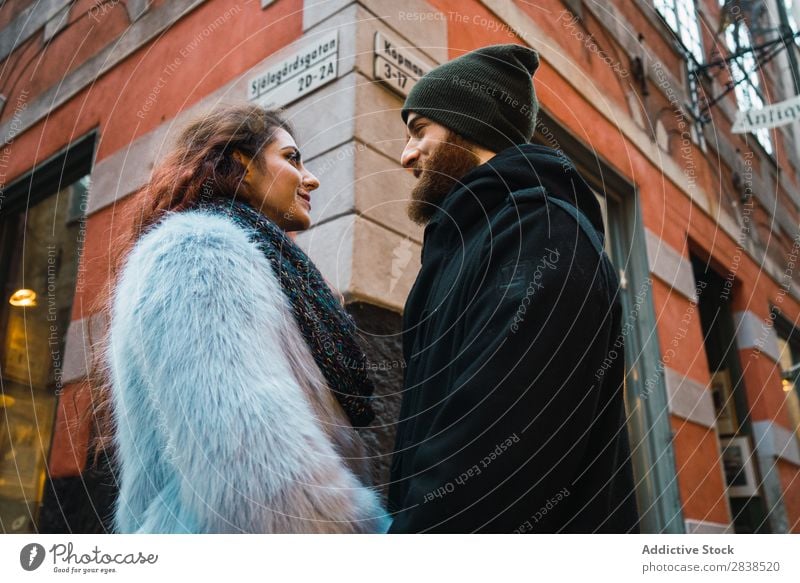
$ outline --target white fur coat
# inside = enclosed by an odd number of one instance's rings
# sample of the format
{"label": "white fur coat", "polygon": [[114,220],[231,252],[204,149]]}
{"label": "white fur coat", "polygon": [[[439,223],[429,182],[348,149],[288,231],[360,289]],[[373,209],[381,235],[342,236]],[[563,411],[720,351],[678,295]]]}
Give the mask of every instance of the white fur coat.
{"label": "white fur coat", "polygon": [[270,264],[244,230],[226,218],[205,210],[171,214],[137,242],[127,259],[114,294],[107,360],[110,368],[120,487],[114,522],[118,532],[171,533],[206,533],[239,532],[264,533],[383,532],[389,523],[376,493],[367,486],[366,460],[359,440],[327,386],[294,320]]}

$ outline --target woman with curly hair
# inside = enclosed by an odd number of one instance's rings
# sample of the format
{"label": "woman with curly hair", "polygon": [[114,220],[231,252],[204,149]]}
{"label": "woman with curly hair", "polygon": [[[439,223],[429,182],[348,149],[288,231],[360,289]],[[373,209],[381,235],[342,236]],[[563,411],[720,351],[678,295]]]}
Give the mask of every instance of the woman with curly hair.
{"label": "woman with curly hair", "polygon": [[99,373],[100,390],[109,422],[101,436],[110,437],[120,487],[113,518],[115,531],[150,533],[272,533],[383,532],[389,521],[376,493],[369,487],[370,473],[363,445],[353,428],[368,424],[374,416],[369,402],[373,388],[366,375],[365,356],[356,343],[354,323],[315,266],[286,233],[310,227],[311,194],[320,183],[305,167],[288,125],[276,114],[251,105],[221,107],[195,120],[180,133],[175,147],[137,195],[131,241],[124,246],[106,306],[110,324]]}

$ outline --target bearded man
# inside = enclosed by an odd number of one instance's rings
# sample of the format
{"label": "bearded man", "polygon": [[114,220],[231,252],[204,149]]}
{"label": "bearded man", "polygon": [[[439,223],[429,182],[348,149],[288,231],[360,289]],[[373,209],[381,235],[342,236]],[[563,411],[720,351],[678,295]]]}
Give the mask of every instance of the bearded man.
{"label": "bearded man", "polygon": [[389,503],[394,519],[389,532],[639,532],[623,397],[624,362],[617,274],[604,250],[604,230],[600,206],[593,193],[566,157],[551,148],[530,144],[539,110],[531,77],[540,63],[536,51],[517,45],[497,45],[470,52],[429,72],[414,85],[401,111],[409,137],[401,161],[419,180],[411,195],[409,217],[425,226],[421,269],[405,306],[403,341],[406,376],[391,473]]}

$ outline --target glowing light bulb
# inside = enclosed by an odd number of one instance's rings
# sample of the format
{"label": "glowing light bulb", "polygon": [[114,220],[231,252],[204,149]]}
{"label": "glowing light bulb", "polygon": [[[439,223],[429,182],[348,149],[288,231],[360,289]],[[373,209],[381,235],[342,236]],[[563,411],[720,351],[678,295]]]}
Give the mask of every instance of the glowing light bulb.
{"label": "glowing light bulb", "polygon": [[35,307],[37,304],[36,299],[37,295],[33,290],[27,289],[19,289],[12,294],[8,302],[13,306],[20,307]]}

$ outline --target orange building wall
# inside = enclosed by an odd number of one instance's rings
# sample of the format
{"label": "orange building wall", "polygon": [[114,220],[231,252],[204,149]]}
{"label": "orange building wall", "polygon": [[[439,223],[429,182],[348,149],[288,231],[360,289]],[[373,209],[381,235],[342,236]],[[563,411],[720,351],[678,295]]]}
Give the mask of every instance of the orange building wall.
{"label": "orange building wall", "polygon": [[[263,11],[257,1],[243,4],[228,0],[219,0],[201,5],[155,41],[150,42],[55,111],[48,118],[14,139],[7,180],[29,171],[34,161],[38,162],[61,150],[68,142],[97,128],[100,138],[95,161],[102,160],[179,113],[301,35],[303,0],[282,0]],[[534,77],[541,106],[638,187],[644,225],[688,260],[690,245],[713,257],[718,267],[728,271],[737,253],[737,245],[704,210],[694,205],[665,174],[623,136],[616,125],[605,117],[546,61]],[[119,37],[130,26],[122,4],[106,12],[98,24],[85,15],[94,2],[81,0],[74,6],[70,26],[45,49],[38,34],[11,54],[2,66],[30,60],[1,117],[7,121],[20,90],[30,91],[29,101]],[[717,438],[713,431],[671,416],[679,484],[686,517],[724,523],[730,521],[719,464]],[[710,381],[703,347],[699,315],[696,311],[685,334],[678,328],[691,303],[657,279],[652,289],[662,354],[671,347],[676,352],[667,365],[701,384]],[[558,0],[545,0],[535,3],[515,1],[578,64],[588,83],[601,88],[605,97],[626,113],[625,82],[596,56],[586,54],[583,39],[571,34],[557,19],[565,5]],[[82,261],[85,283],[75,296],[72,319],[87,317],[108,275],[108,255],[126,208],[125,202],[101,210],[89,217]],[[476,0],[428,0],[444,14],[461,13],[462,21],[448,19],[449,57],[484,45],[522,41],[501,23],[491,27],[472,24],[494,20],[492,13]],[[78,384],[67,387],[59,407],[51,470],[54,476],[77,474],[85,460],[88,427],[81,424],[71,402],[85,406],[87,397]],[[768,418],[788,427],[779,373],[768,357],[740,351],[754,421]],[[779,287],[741,250],[733,309],[748,309],[766,320],[769,312],[768,298],[777,298]],[[614,2],[646,37],[647,47],[677,71],[681,64],[659,32],[625,0]],[[800,482],[797,468],[780,461],[787,511],[796,532],[800,518]],[[713,196],[723,188],[714,160],[692,145],[698,187]],[[607,54],[626,68],[630,65],[599,24],[588,16],[584,25]],[[235,5],[242,10],[189,51],[199,31]],[[780,307],[793,322],[800,316],[800,303],[786,294]],[[15,8],[29,3],[11,0],[0,9],[0,25],[7,21]],[[141,116],[137,115],[160,80],[163,84],[151,109]],[[165,64],[176,63],[175,69],[165,74]],[[653,96],[653,108],[665,106]],[[782,195],[784,203],[795,213],[792,203]],[[672,158],[681,165],[679,153]],[[32,81],[24,80],[36,71]]]}
{"label": "orange building wall", "polygon": [[715,431],[671,415],[671,424],[675,439],[675,453],[678,479],[685,518],[729,524],[730,520],[721,467],[718,462],[719,452]]}

